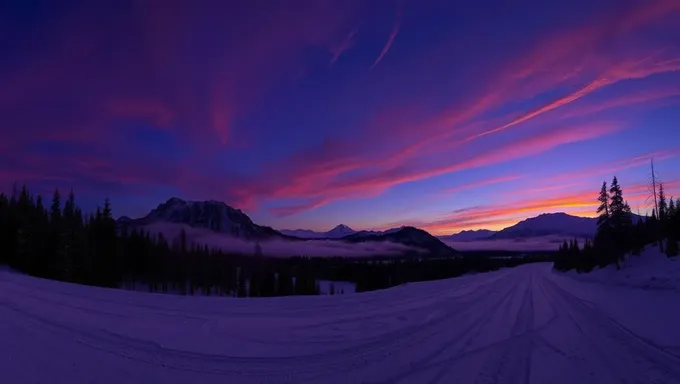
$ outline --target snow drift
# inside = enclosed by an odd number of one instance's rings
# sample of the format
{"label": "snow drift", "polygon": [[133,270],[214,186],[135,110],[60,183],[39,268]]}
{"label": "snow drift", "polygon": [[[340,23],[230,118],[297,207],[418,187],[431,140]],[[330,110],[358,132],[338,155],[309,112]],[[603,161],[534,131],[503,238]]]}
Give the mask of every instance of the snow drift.
{"label": "snow drift", "polygon": [[659,251],[658,246],[648,245],[640,256],[630,255],[620,263],[621,270],[617,270],[615,265],[609,265],[604,268],[596,268],[588,273],[579,273],[575,271],[564,272],[571,277],[579,280],[604,284],[616,285],[647,289],[672,290],[680,292],[680,257],[669,258]]}

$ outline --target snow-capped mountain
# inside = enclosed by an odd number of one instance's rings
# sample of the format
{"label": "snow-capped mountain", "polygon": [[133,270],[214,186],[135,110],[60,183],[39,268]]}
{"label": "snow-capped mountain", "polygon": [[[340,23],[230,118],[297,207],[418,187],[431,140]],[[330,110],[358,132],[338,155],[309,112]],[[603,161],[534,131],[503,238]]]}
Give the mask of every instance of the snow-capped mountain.
{"label": "snow-capped mountain", "polygon": [[447,241],[462,242],[475,241],[487,239],[498,232],[494,231],[485,229],[481,229],[479,230],[465,230],[455,234],[443,236],[439,236],[440,239]]}
{"label": "snow-capped mountain", "polygon": [[524,220],[510,227],[504,229],[492,235],[490,239],[505,239],[535,237],[554,235],[566,237],[589,238],[593,238],[596,232],[597,226],[597,219],[593,218],[581,217],[569,215],[565,213],[548,213]]}
{"label": "snow-capped mountain", "polygon": [[124,217],[119,218],[117,222],[119,226],[145,226],[159,222],[186,224],[191,227],[208,229],[242,239],[263,239],[279,237],[289,237],[269,227],[257,225],[242,211],[231,207],[222,202],[214,201],[187,201],[174,197],[159,205],[143,218],[135,219]]}
{"label": "snow-capped mountain", "polygon": [[418,228],[407,226],[389,229],[381,232],[371,231],[361,231],[351,235],[341,238],[342,241],[351,242],[382,242],[387,241],[415,247],[428,251],[432,256],[451,256],[458,252],[447,245],[440,240],[424,230]]}
{"label": "snow-capped mountain", "polygon": [[353,229],[343,224],[341,224],[326,232],[318,232],[310,230],[303,229],[289,230],[280,230],[280,232],[286,235],[292,236],[304,239],[336,239],[356,233]]}

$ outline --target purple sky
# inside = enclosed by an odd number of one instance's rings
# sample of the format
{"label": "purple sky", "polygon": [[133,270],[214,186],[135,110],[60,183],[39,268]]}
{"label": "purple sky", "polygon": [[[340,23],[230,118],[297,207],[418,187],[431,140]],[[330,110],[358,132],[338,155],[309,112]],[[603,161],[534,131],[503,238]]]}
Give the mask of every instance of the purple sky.
{"label": "purple sky", "polygon": [[670,195],[680,196],[680,0],[468,1],[332,0],[176,1],[170,0],[32,1],[15,0],[0,4],[0,189],[10,191],[13,182],[26,183],[33,192],[48,194],[55,188],[74,189],[81,205],[89,211],[109,195],[116,215],[140,216],[170,197],[220,200],[246,211],[255,222],[279,228],[328,229],[341,222],[358,229],[413,224],[439,234],[474,228],[500,228],[537,213],[561,211],[592,215],[601,181],[617,175],[634,210],[647,211],[645,187],[651,154]]}

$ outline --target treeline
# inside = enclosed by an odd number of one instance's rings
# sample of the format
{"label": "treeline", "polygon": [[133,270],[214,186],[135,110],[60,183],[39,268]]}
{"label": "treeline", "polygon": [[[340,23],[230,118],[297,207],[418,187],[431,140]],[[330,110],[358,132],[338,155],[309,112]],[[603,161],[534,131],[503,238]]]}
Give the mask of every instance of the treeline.
{"label": "treeline", "polygon": [[651,215],[643,217],[633,215],[629,205],[624,199],[622,189],[615,176],[609,189],[606,182],[603,182],[598,199],[600,204],[597,210],[598,218],[596,235],[592,242],[588,239],[580,246],[577,239],[569,241],[565,240],[559,248],[554,264],[554,268],[562,271],[574,269],[580,272],[589,272],[596,266],[603,267],[614,263],[619,269],[619,263],[628,253],[638,255],[647,244],[656,243],[668,257],[678,256],[678,241],[680,237],[680,199],[667,198],[664,193],[663,184],[659,184],[658,191],[653,191],[656,203]]}
{"label": "treeline", "polygon": [[[39,196],[32,196],[25,187],[9,196],[0,193],[0,263],[34,276],[88,285],[191,295],[198,294],[243,297],[258,297],[321,294],[319,280],[353,282],[358,292],[387,288],[409,282],[423,281],[455,277],[470,272],[484,272],[531,262],[551,260],[550,255],[533,254],[529,256],[510,258],[495,258],[476,255],[438,259],[416,257],[396,259],[392,257],[361,258],[317,257],[268,258],[259,254],[257,245],[251,255],[233,254],[189,243],[185,232],[170,240],[163,235],[116,226],[108,200],[93,214],[85,216],[77,205],[72,191],[62,205],[60,193],[56,190],[48,207]],[[329,294],[344,293],[330,284]]]}
{"label": "treeline", "polygon": [[122,287],[142,287],[153,292],[172,292],[182,294],[226,295],[243,297],[250,296],[310,295],[320,294],[318,282],[305,265],[290,265],[252,256],[230,255],[218,250],[188,244],[184,232],[176,239],[168,240],[163,235],[135,230],[117,230],[108,199],[93,215],[84,215],[77,206],[72,191],[62,207],[60,192],[56,190],[47,208],[41,197],[32,195],[25,187],[9,196],[0,193],[0,264],[6,264],[17,270],[34,276],[88,285],[117,288]]}
{"label": "treeline", "polygon": [[554,257],[553,253],[532,253],[527,255],[517,255],[503,258],[489,257],[479,254],[467,254],[463,256],[444,258],[422,258],[418,257],[408,258],[352,258],[294,258],[278,261],[286,264],[307,266],[312,274],[324,280],[337,281],[347,281],[355,283],[357,292],[369,291],[388,288],[411,282],[436,280],[457,277],[467,273],[496,271],[501,268],[512,267],[527,263],[553,261]]}

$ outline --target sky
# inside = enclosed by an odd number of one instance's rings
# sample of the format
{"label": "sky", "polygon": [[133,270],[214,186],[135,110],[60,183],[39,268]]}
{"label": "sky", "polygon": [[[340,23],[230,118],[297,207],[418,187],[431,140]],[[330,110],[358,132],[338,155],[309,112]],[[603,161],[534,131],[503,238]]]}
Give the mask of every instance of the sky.
{"label": "sky", "polygon": [[245,211],[256,223],[277,228],[327,230],[341,223],[356,229],[380,229],[414,224],[435,234],[448,234],[467,229],[499,229],[540,213],[559,212],[593,216],[600,184],[616,175],[633,210],[650,211],[647,186],[651,157],[668,195],[680,196],[680,0],[463,1],[445,0],[217,0],[61,1],[13,0],[0,2],[0,190],[10,193],[15,183],[45,196],[73,189],[80,206],[89,211],[110,197],[115,216],[139,217],[172,196],[193,200],[218,200]]}

